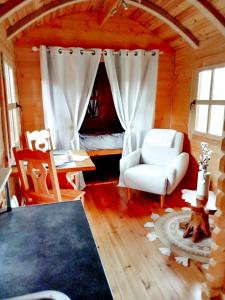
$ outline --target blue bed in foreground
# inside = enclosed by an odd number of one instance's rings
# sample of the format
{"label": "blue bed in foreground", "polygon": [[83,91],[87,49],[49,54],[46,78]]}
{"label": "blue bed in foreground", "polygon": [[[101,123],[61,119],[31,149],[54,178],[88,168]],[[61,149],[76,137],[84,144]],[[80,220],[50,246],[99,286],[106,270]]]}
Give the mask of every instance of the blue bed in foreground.
{"label": "blue bed in foreground", "polygon": [[80,299],[105,300],[112,299],[111,293],[90,229],[82,204],[79,200],[74,202],[68,202],[17,208],[8,213],[0,214],[0,268],[1,272],[0,281],[0,299],[5,299],[26,294],[47,290],[55,290],[64,293],[71,299]]}

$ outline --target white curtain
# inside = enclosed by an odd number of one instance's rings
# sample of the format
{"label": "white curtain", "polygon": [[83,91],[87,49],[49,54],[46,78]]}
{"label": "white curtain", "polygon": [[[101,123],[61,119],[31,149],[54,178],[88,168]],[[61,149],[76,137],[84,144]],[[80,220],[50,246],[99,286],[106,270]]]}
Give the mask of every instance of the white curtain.
{"label": "white curtain", "polygon": [[[41,46],[40,53],[42,84],[42,93],[45,127],[51,129],[54,146],[58,149],[79,149],[80,147],[78,132],[83,122],[91,94],[100,60],[101,56],[101,49],[92,49],[95,50],[91,52],[84,51],[80,48],[63,49],[56,47],[51,47],[47,49],[45,46]],[[85,185],[81,171],[78,178],[79,188],[83,189]]]}
{"label": "white curtain", "polygon": [[79,136],[78,132],[83,122],[91,94],[100,60],[101,56],[101,49],[94,49],[90,52],[84,51],[80,48],[63,49],[58,47],[51,47],[47,49],[45,46],[41,46],[40,51],[41,72],[42,80],[42,93],[45,123],[45,127],[51,129],[54,143],[57,149],[79,149]]}
{"label": "white curtain", "polygon": [[144,136],[147,131],[152,128],[154,124],[155,104],[157,84],[158,66],[158,59],[159,53],[156,49],[153,53],[142,50],[129,51],[125,50],[120,50],[120,54],[114,54],[114,51],[108,49],[104,51],[104,60],[111,87],[115,107],[118,117],[125,132],[123,151],[123,156],[127,156],[126,155],[142,146]]}

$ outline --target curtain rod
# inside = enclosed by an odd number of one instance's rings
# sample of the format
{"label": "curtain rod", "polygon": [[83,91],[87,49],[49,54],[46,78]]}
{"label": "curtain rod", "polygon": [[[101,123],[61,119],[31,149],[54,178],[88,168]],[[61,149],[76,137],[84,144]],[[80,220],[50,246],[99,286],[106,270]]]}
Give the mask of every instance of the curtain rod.
{"label": "curtain rod", "polygon": [[[60,52],[58,53],[62,53],[62,51],[67,52],[73,53],[73,49],[71,48],[63,48],[59,47],[58,51]],[[84,49],[80,50],[81,54],[85,53],[83,52],[89,53],[94,55],[95,54],[95,50],[93,49]],[[151,53],[153,54],[151,55],[155,55],[155,51],[153,50],[148,50],[144,51],[144,54]],[[33,46],[32,49],[33,52],[37,52],[40,51],[40,48]],[[134,53],[135,55],[137,54],[137,50],[127,50],[128,53]],[[113,54],[116,55],[120,55],[120,50],[118,51],[113,51]],[[101,50],[101,54],[107,54],[106,50]],[[164,52],[162,51],[160,51],[159,54],[164,54]],[[49,51],[51,50],[47,47],[49,50]],[[124,50],[126,50],[125,48]]]}

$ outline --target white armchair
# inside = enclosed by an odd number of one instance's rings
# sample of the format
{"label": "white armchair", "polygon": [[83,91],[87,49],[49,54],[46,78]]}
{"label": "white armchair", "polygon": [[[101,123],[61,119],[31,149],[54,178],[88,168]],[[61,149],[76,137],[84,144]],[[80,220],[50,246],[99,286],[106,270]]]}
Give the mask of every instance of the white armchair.
{"label": "white armchair", "polygon": [[161,207],[163,207],[165,195],[172,193],[184,176],[187,170],[189,161],[189,157],[188,153],[181,153],[183,148],[183,134],[174,130],[166,129],[152,129],[145,137],[142,148],[135,151],[124,157],[120,161],[120,180],[121,184],[129,188],[135,189],[161,195],[160,199]]}

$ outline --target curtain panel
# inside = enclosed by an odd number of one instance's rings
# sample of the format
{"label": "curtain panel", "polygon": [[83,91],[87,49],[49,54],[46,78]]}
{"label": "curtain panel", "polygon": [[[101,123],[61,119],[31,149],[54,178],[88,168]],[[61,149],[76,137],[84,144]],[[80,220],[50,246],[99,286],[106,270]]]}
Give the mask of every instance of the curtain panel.
{"label": "curtain panel", "polygon": [[40,51],[41,70],[42,82],[42,92],[44,113],[45,127],[47,128],[51,128],[54,143],[57,149],[79,149],[79,130],[83,122],[93,87],[101,56],[101,49],[95,49],[91,52],[82,51],[82,48],[72,48],[63,50],[58,47],[54,47],[46,48],[45,46],[41,46]]}
{"label": "curtain panel", "polygon": [[[113,50],[107,49],[104,53],[104,60],[112,91],[113,99],[117,114],[125,133],[122,157],[126,156],[130,153],[142,147],[145,134],[154,126],[155,106],[158,71],[158,63],[159,51],[155,49],[154,53],[138,50],[130,52],[127,50],[120,50],[120,55],[115,55]],[[125,186],[123,175],[120,173],[119,186]]]}
{"label": "curtain panel", "polygon": [[[58,47],[54,47],[46,48],[45,46],[41,46],[40,51],[40,56],[42,83],[42,93],[45,127],[51,129],[53,143],[57,149],[80,149],[79,136],[79,130],[83,122],[93,87],[101,56],[101,49],[95,49],[91,52],[82,51],[82,48],[78,48],[62,49]],[[80,172],[77,179],[78,179],[79,188],[83,189],[85,185],[82,172]]]}
{"label": "curtain panel", "polygon": [[104,51],[104,60],[111,87],[114,103],[118,117],[125,132],[123,151],[122,156],[125,156],[134,151],[142,146],[143,140],[146,133],[149,129],[153,128],[154,122],[157,81],[158,69],[158,61],[159,51],[154,49],[154,53],[143,51],[145,50],[136,50],[131,52],[128,50],[120,50],[120,54],[115,55],[113,50],[108,49]]}

